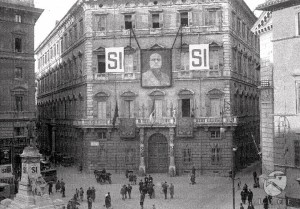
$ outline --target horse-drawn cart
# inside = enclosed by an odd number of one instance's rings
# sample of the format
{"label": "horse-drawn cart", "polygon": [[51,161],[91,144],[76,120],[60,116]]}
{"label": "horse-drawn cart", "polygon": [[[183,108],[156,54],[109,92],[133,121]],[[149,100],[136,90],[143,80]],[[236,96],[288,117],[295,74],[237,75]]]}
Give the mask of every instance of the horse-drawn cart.
{"label": "horse-drawn cart", "polygon": [[111,178],[111,173],[108,173],[104,170],[100,171],[98,170],[94,170],[94,173],[97,183],[104,183],[108,182],[110,184],[112,183]]}

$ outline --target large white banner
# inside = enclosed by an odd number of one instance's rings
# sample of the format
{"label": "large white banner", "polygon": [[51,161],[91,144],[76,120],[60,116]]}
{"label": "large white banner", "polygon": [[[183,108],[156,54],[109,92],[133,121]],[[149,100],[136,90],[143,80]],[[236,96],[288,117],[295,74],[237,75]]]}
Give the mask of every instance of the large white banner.
{"label": "large white banner", "polygon": [[3,177],[3,178],[7,177],[11,177],[12,175],[12,166],[11,164],[8,164],[4,165],[0,165],[0,178]]}
{"label": "large white banner", "polygon": [[113,73],[119,73],[124,72],[124,47],[111,47],[109,48],[105,48],[105,58],[106,72]]}
{"label": "large white banner", "polygon": [[208,70],[209,68],[209,44],[191,44],[193,45],[189,45],[189,66],[190,70]]}

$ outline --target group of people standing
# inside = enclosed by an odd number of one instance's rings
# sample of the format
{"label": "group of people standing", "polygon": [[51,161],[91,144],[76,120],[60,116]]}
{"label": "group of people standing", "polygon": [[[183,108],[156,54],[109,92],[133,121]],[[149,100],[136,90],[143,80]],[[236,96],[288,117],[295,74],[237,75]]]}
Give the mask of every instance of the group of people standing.
{"label": "group of people standing", "polygon": [[[57,182],[55,184],[55,191],[57,192],[61,192],[62,196],[62,198],[66,197],[65,194],[65,183],[62,178],[61,181],[57,180]],[[48,184],[48,191],[49,195],[52,194],[53,194],[53,184],[54,183],[50,182]]]}
{"label": "group of people standing", "polygon": [[244,209],[243,204],[246,204],[246,200],[248,200],[248,209],[254,209],[253,202],[252,203],[253,197],[253,193],[250,188],[249,190],[247,184],[245,184],[242,191],[241,192],[241,199],[242,201],[240,209]]}

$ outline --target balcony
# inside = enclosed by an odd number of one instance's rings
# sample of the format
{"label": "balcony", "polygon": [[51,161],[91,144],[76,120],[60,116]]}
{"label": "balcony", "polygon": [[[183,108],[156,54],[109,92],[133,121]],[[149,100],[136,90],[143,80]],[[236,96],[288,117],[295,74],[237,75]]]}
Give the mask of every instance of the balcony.
{"label": "balcony", "polygon": [[13,111],[7,111],[3,112],[0,112],[0,120],[3,119],[18,119],[23,120],[21,119],[26,120],[35,119],[36,115],[35,117],[35,112],[31,112],[19,111],[21,112]]}
{"label": "balcony", "polygon": [[[194,121],[194,125],[197,126],[236,126],[237,124],[237,117],[233,116],[234,117],[205,117],[195,118]],[[163,117],[161,118],[153,118],[152,120],[149,118],[136,118],[136,126],[139,127],[175,127],[177,123],[176,118],[170,117]],[[92,127],[108,127],[112,126],[112,119],[83,119],[81,120],[73,121],[73,125],[75,126]],[[116,124],[117,126],[119,125],[119,121],[117,118]]]}
{"label": "balcony", "polygon": [[261,80],[260,83],[259,87],[262,88],[271,88],[273,85],[273,81],[271,80]]}
{"label": "balcony", "polygon": [[140,79],[140,73],[132,72],[128,72],[124,73],[95,73],[94,76],[94,80],[106,81],[109,80],[133,80]]}

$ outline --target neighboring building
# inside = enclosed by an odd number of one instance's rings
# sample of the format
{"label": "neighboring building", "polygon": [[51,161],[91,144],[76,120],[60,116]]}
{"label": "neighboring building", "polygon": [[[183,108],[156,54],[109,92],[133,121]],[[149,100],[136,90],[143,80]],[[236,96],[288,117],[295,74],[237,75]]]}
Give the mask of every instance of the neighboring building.
{"label": "neighboring building", "polygon": [[300,208],[300,200],[299,196],[300,190],[300,117],[300,56],[299,52],[300,40],[300,2],[293,0],[271,0],[263,4],[259,5],[257,9],[272,12],[272,23],[273,27],[272,31],[273,59],[273,70],[270,67],[270,74],[272,74],[271,69],[273,72],[272,87],[269,92],[260,98],[269,98],[273,103],[274,110],[269,109],[268,113],[269,117],[273,119],[271,127],[274,127],[273,131],[269,137],[273,139],[274,159],[274,170],[279,170],[284,172],[287,176],[287,186],[284,193],[280,197],[286,199],[287,208]]}
{"label": "neighboring building", "polygon": [[274,140],[273,142],[274,135],[273,112],[274,114],[273,99],[273,41],[272,43],[273,36],[272,13],[271,11],[264,11],[260,16],[257,21],[251,29],[254,33],[260,37],[260,56],[261,60],[260,75],[261,80],[260,89],[260,116],[261,128],[260,137],[261,141],[262,173],[267,174],[274,171]]}
{"label": "neighboring building", "polygon": [[34,120],[36,111],[35,98],[34,47],[34,26],[36,21],[39,17],[43,10],[35,8],[33,0],[0,0],[0,88],[1,86],[0,96],[0,176],[7,176],[2,171],[10,173],[12,164],[16,170],[19,165],[21,167],[19,154],[21,154],[24,147],[29,144],[27,137],[27,125],[30,120]]}
{"label": "neighboring building", "polygon": [[[110,170],[123,171],[127,169],[143,172],[166,172],[180,174],[194,167],[201,173],[213,173],[226,176],[232,167],[233,147],[238,147],[235,157],[236,168],[243,168],[258,158],[256,146],[259,146],[259,93],[257,88],[259,80],[259,38],[249,30],[257,19],[245,3],[241,0],[221,1],[199,1],[179,0],[175,2],[163,0],[159,1],[144,1],[132,0],[127,2],[117,1],[77,1],[36,50],[38,81],[38,116],[41,125],[40,134],[40,145],[43,151],[66,153],[71,156],[86,169],[92,170],[105,168]],[[189,48],[193,44],[209,44],[209,68],[205,70],[192,70],[189,64]],[[125,73],[107,73],[105,52],[110,47],[124,47],[125,55]],[[146,69],[150,67],[161,70]]]}

